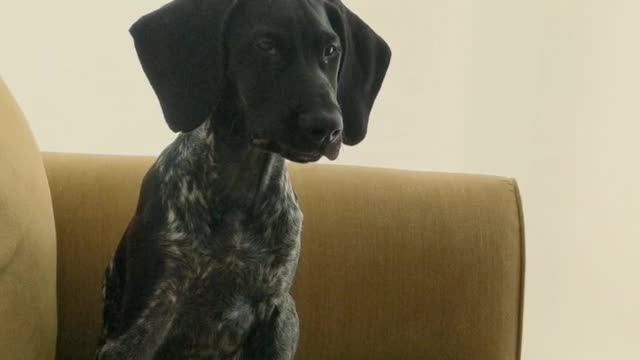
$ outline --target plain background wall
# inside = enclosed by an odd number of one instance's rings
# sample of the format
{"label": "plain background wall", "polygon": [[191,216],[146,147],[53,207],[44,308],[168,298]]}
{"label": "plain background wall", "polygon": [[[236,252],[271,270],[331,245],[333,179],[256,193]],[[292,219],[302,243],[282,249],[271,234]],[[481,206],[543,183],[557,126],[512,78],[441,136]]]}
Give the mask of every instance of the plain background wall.
{"label": "plain background wall", "polygon": [[[640,144],[640,2],[633,0],[393,0],[344,0],[348,5],[389,41],[394,51],[392,66],[373,115],[368,139],[362,146],[344,151],[339,163],[426,170],[498,174],[518,178],[524,197],[528,242],[528,262],[524,360],[609,359],[640,359],[640,226],[640,192],[638,188]],[[175,137],[163,124],[159,106],[139,66],[127,30],[140,15],[158,7],[167,0],[130,1],[120,0],[105,1],[83,0],[49,1],[2,0],[0,8],[0,72],[24,108],[43,150],[99,153],[156,154]]]}

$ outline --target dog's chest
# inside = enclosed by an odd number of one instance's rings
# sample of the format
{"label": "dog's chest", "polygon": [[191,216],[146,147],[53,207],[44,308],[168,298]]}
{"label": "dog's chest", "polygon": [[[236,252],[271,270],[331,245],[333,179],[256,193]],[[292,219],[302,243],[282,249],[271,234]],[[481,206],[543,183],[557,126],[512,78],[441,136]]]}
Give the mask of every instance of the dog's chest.
{"label": "dog's chest", "polygon": [[198,298],[198,302],[210,302],[223,295],[244,296],[258,300],[277,296],[289,290],[299,255],[302,215],[292,192],[270,200],[256,212],[249,212],[231,209],[227,209],[219,216],[219,220],[214,227],[204,226],[209,223],[196,214],[186,217],[193,222],[180,224],[175,221],[169,225],[161,245],[166,255],[167,274],[174,276],[177,283],[184,284],[185,295]]}
{"label": "dog's chest", "polygon": [[208,251],[206,256],[201,260],[206,268],[203,273],[205,282],[213,281],[225,283],[225,287],[237,293],[246,291],[248,296],[263,297],[272,297],[287,291],[293,276],[294,269],[298,260],[300,245],[300,220],[297,215],[297,209],[285,209],[283,214],[274,216],[267,222],[256,222],[250,221],[242,216],[232,216],[231,222],[225,225],[219,235],[214,234],[206,246]]}
{"label": "dog's chest", "polygon": [[[191,227],[191,233],[183,231],[184,237],[174,238],[169,231],[161,245],[164,249],[167,280],[175,284],[177,302],[175,322],[162,350],[172,354],[169,358],[232,358],[222,354],[233,354],[240,346],[255,322],[268,319],[274,308],[289,291],[299,256],[302,215],[295,201],[295,195],[291,194],[278,201],[278,206],[267,204],[260,213],[250,214],[239,211],[225,211],[215,228]],[[171,228],[175,230],[182,228],[175,224]]]}

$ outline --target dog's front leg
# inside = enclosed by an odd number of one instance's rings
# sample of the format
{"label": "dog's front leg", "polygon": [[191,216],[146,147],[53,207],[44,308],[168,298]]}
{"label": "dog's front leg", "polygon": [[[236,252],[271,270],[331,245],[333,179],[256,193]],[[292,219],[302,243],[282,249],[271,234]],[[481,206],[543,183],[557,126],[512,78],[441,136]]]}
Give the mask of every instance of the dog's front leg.
{"label": "dog's front leg", "polygon": [[97,360],[152,360],[162,344],[172,326],[175,316],[175,307],[177,299],[175,292],[171,290],[170,286],[165,285],[160,287],[156,290],[147,307],[141,312],[139,317],[135,320],[126,332],[114,339],[109,339],[98,352],[97,356]]}
{"label": "dog's front leg", "polygon": [[299,334],[299,322],[293,298],[287,293],[276,306],[273,311],[271,317],[259,325],[249,342],[243,360],[293,360],[296,351]]}

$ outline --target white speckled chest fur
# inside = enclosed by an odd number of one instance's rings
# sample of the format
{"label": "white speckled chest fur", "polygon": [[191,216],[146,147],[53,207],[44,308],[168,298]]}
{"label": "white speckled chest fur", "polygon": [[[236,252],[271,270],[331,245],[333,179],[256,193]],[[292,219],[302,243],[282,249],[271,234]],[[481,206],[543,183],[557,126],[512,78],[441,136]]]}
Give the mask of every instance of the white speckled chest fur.
{"label": "white speckled chest fur", "polygon": [[[270,163],[271,170],[256,184],[235,183],[228,189],[228,165],[217,163],[214,152],[201,150],[208,148],[221,149],[214,146],[215,136],[207,123],[192,133],[183,134],[161,155],[146,177],[141,199],[145,197],[145,190],[151,194],[160,194],[157,201],[142,202],[135,218],[106,272],[105,285],[105,313],[110,322],[105,322],[103,341],[138,326],[144,332],[164,328],[157,336],[161,343],[148,345],[158,347],[155,359],[227,359],[242,358],[245,349],[241,346],[259,323],[268,323],[275,312],[289,312],[291,317],[289,331],[297,334],[297,318],[289,292],[299,257],[302,215],[292,188],[284,162]],[[151,292],[138,289],[128,292],[135,294],[127,303],[123,294],[127,293],[122,258],[135,259],[137,243],[149,237],[157,245],[146,249],[158,262],[153,273],[145,274],[154,286]],[[152,224],[144,229],[146,236],[137,238],[131,234],[146,223],[145,218]],[[255,194],[269,194],[256,199],[250,191],[256,186]],[[131,315],[117,316],[126,307]],[[135,323],[127,323],[127,318],[136,318]],[[136,301],[146,304],[136,307]],[[195,165],[201,170],[193,171]],[[226,185],[222,186],[221,177]]]}

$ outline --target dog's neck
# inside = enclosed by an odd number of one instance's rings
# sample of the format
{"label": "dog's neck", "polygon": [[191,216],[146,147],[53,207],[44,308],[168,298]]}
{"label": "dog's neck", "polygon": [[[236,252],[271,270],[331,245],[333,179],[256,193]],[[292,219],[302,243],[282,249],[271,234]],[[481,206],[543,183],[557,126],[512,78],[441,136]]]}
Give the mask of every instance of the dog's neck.
{"label": "dog's neck", "polygon": [[183,135],[184,146],[197,153],[202,171],[201,186],[209,188],[210,202],[251,210],[259,209],[266,199],[271,199],[283,194],[290,186],[284,158],[279,155],[259,149],[249,144],[247,140],[240,137],[225,128],[220,129],[214,124],[215,120],[209,119],[201,127],[188,134]]}
{"label": "dog's neck", "polygon": [[286,172],[285,160],[279,155],[259,149],[245,143],[238,144],[222,135],[215,134],[214,154],[215,172],[217,176],[216,183],[219,187],[219,195],[237,205],[251,207],[258,207],[266,198],[276,195],[285,189],[287,179]]}

